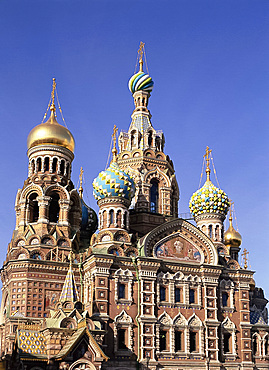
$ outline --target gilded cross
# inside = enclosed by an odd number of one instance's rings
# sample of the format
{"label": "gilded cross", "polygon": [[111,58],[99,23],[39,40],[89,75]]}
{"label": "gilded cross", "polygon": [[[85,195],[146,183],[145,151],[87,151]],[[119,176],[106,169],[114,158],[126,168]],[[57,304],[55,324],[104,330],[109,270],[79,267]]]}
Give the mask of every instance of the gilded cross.
{"label": "gilded cross", "polygon": [[245,248],[242,254],[244,262],[244,269],[247,269],[248,267],[248,261],[249,257],[248,259],[249,252],[247,252],[246,248]]}
{"label": "gilded cross", "polygon": [[140,45],[138,51],[139,56],[140,72],[142,71],[143,63],[143,53],[145,42],[144,44],[141,40]]}
{"label": "gilded cross", "polygon": [[79,178],[80,180],[80,182],[79,193],[81,199],[82,197],[83,192],[82,181],[84,171],[82,167],[81,166]]}
{"label": "gilded cross", "polygon": [[207,146],[206,149],[206,155],[205,153],[204,158],[206,158],[206,164],[208,170],[209,167],[210,157],[210,153],[213,151],[208,149],[210,148]]}
{"label": "gilded cross", "polygon": [[113,130],[112,139],[113,137],[113,147],[115,150],[116,146],[116,136],[118,129],[116,126],[117,125],[114,125]]}
{"label": "gilded cross", "polygon": [[51,94],[51,110],[55,111],[55,94],[56,84],[56,80],[57,79],[53,78],[53,86]]}

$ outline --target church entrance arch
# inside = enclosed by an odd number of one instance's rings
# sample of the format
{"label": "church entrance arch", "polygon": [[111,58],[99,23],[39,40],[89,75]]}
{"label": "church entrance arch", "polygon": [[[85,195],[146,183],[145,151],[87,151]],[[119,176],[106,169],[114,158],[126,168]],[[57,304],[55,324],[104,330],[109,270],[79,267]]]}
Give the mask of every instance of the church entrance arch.
{"label": "church entrance arch", "polygon": [[81,359],[77,361],[70,366],[69,370],[97,370],[95,366],[89,361],[85,359]]}

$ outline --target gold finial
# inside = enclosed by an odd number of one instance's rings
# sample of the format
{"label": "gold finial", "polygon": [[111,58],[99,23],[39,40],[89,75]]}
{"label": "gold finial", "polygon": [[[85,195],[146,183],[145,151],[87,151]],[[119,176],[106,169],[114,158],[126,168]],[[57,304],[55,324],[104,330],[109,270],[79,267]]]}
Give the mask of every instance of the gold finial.
{"label": "gold finial", "polygon": [[112,137],[113,141],[113,147],[112,151],[113,157],[112,161],[115,162],[116,162],[117,151],[116,146],[116,136],[118,129],[116,126],[116,124],[115,126],[114,124]]}
{"label": "gold finial", "polygon": [[56,111],[55,104],[55,94],[56,84],[56,80],[57,79],[53,78],[53,86],[51,94],[51,104],[50,108],[51,112],[55,112]]}
{"label": "gold finial", "polygon": [[209,165],[210,163],[210,153],[213,151],[208,149],[210,148],[207,145],[206,150],[206,155],[205,153],[204,157],[206,160],[206,169],[207,181],[210,181],[210,171],[211,173]]}
{"label": "gold finial", "polygon": [[248,268],[248,264],[249,256],[248,258],[249,252],[248,253],[245,247],[244,250],[242,254],[244,262],[244,269],[247,269]]}
{"label": "gold finial", "polygon": [[82,200],[83,194],[82,179],[84,171],[82,167],[81,166],[79,178],[80,180],[79,195]]}
{"label": "gold finial", "polygon": [[142,72],[143,70],[143,59],[144,45],[146,44],[141,41],[140,44],[140,46],[138,50],[139,58],[139,63],[140,67],[139,71]]}

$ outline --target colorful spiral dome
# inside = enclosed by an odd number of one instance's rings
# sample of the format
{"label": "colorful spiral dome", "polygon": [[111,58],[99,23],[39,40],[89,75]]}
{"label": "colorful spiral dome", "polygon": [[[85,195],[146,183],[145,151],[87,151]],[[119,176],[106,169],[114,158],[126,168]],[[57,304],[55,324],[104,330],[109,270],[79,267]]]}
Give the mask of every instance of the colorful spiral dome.
{"label": "colorful spiral dome", "polygon": [[224,191],[214,186],[210,180],[207,180],[203,186],[203,187],[196,191],[191,197],[189,204],[190,211],[194,217],[198,216],[205,213],[223,214],[225,217],[229,209],[230,203],[228,197]]}
{"label": "colorful spiral dome", "polygon": [[153,82],[151,77],[147,74],[142,71],[139,71],[139,72],[133,75],[130,79],[128,84],[129,88],[129,89],[133,94],[138,91],[142,91],[141,90],[150,92],[152,91],[154,82]]}
{"label": "colorful spiral dome", "polygon": [[109,197],[122,197],[129,200],[134,196],[135,190],[135,185],[133,180],[130,176],[120,169],[118,164],[116,162],[112,162],[107,170],[101,172],[93,182],[93,193],[94,197],[98,200],[103,199]]}

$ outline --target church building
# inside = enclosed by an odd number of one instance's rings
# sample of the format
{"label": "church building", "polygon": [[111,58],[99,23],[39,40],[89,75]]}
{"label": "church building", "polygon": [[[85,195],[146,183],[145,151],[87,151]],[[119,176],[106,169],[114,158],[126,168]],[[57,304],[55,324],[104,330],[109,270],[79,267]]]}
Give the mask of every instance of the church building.
{"label": "church building", "polygon": [[[54,78],[49,108],[51,116],[32,129],[27,138],[28,176],[17,193],[15,204],[16,224],[1,271],[2,289],[2,300],[0,312],[0,369],[27,370],[127,370],[134,369],[204,370],[269,369],[269,332],[267,302],[262,289],[255,286],[254,273],[248,267],[245,250],[245,264],[242,268],[238,262],[242,240],[241,235],[234,227],[231,201],[224,191],[213,184],[211,177],[212,161],[211,151],[207,146],[204,157],[206,180],[200,190],[190,189],[190,218],[178,218],[179,189],[172,159],[164,152],[165,140],[163,132],[154,128],[148,106],[153,87],[153,81],[149,74],[144,72],[144,43],[139,48],[139,71],[129,79],[129,88],[134,100],[134,107],[128,131],[121,131],[117,138],[117,129],[114,125],[112,157],[109,167],[101,171],[93,181],[93,191],[99,210],[98,215],[83,201],[82,168],[79,189],[75,189],[71,177],[75,146],[74,137],[66,127],[57,122],[55,100],[57,96]],[[229,227],[225,232],[223,223],[229,216]]]}

